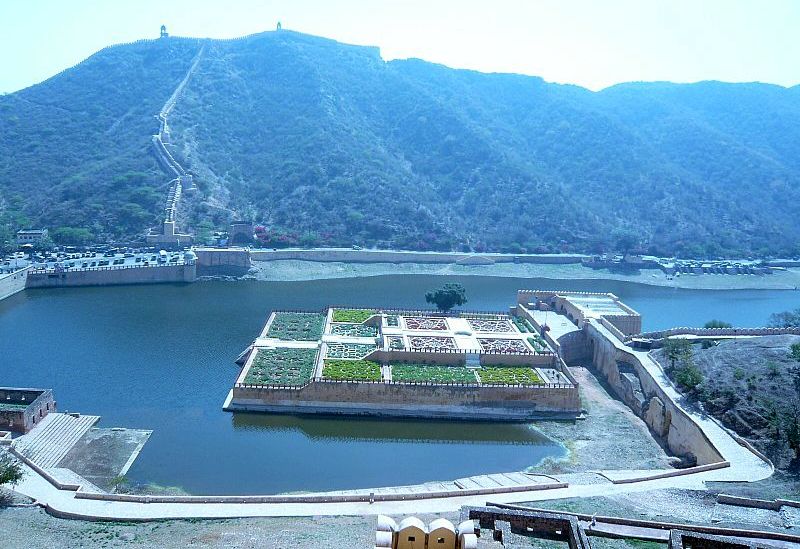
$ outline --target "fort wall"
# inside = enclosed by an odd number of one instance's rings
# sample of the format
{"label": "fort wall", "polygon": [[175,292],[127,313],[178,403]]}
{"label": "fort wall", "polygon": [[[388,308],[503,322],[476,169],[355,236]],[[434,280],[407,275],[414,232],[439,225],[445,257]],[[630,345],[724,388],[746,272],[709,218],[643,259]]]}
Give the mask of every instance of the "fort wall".
{"label": "fort wall", "polygon": [[[678,327],[673,329],[641,333],[626,337],[625,342],[635,347],[656,348],[663,346],[663,340],[673,336],[694,336],[708,338],[720,337],[761,336],[788,335],[800,335],[800,328],[796,327],[780,328],[708,328]],[[648,340],[646,341],[635,341],[637,340]]]}

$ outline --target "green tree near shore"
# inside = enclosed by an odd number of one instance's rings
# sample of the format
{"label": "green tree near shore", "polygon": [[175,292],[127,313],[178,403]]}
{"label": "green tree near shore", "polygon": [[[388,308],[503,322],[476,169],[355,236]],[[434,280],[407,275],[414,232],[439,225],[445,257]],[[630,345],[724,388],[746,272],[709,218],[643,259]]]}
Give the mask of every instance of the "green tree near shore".
{"label": "green tree near shore", "polygon": [[465,287],[458,283],[448,283],[440,288],[426,292],[425,297],[427,303],[435,304],[439,310],[445,312],[450,310],[456,306],[461,306],[467,302]]}
{"label": "green tree near shore", "polygon": [[733,326],[732,324],[725,321],[720,320],[716,319],[712,319],[704,324],[704,328],[709,329],[732,328]]}
{"label": "green tree near shore", "polygon": [[23,472],[21,464],[16,460],[11,457],[7,452],[0,452],[0,486],[7,484],[16,485],[23,477]]}
{"label": "green tree near shore", "polygon": [[703,381],[703,375],[699,368],[695,365],[692,353],[691,344],[688,340],[679,338],[665,340],[663,349],[665,354],[669,361],[669,366],[666,370],[668,375],[683,389],[687,391],[694,391]]}
{"label": "green tree near shore", "polygon": [[781,328],[800,327],[800,307],[793,310],[774,313],[771,315],[768,324],[770,327]]}

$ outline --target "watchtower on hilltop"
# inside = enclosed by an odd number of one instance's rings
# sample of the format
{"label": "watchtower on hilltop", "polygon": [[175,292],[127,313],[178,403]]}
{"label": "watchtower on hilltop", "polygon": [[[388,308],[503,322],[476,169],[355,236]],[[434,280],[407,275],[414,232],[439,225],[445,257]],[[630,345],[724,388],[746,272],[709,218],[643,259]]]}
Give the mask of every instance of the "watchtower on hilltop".
{"label": "watchtower on hilltop", "polygon": [[160,38],[166,38],[170,35],[168,33],[165,25],[161,25],[160,30]]}

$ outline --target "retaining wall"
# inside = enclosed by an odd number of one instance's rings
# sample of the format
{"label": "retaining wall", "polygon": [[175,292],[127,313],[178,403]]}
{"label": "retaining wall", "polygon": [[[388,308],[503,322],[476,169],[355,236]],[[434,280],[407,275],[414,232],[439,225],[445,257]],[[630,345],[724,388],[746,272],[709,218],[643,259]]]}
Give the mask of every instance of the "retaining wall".
{"label": "retaining wall", "polygon": [[244,248],[193,248],[197,256],[198,276],[240,276],[246,274],[251,266],[250,250]]}
{"label": "retaining wall", "polygon": [[577,386],[555,385],[538,387],[406,384],[377,382],[347,382],[315,381],[298,389],[235,385],[233,389],[226,409],[295,413],[300,412],[308,413],[418,417],[439,417],[508,420],[522,420],[552,415],[577,415],[580,411],[580,400]]}
{"label": "retaining wall", "polygon": [[26,287],[31,288],[95,286],[137,284],[160,283],[191,282],[196,281],[196,264],[190,264],[155,266],[146,266],[104,267],[56,272],[51,270],[45,271],[31,271],[28,275]]}
{"label": "retaining wall", "polygon": [[[723,461],[722,457],[697,424],[667,396],[661,387],[642,364],[638,356],[632,352],[624,351],[620,349],[598,329],[590,320],[584,326],[593,351],[593,364],[623,401],[634,410],[641,408],[641,416],[655,434],[663,440],[672,453],[683,456],[693,456],[699,466]],[[629,364],[633,369],[640,382],[645,404],[632,401],[631,392],[626,390],[620,371],[619,363]],[[653,360],[648,356],[645,360]]]}
{"label": "retaining wall", "polygon": [[15,294],[25,288],[29,268],[25,267],[12,273],[4,275],[0,275],[0,301]]}

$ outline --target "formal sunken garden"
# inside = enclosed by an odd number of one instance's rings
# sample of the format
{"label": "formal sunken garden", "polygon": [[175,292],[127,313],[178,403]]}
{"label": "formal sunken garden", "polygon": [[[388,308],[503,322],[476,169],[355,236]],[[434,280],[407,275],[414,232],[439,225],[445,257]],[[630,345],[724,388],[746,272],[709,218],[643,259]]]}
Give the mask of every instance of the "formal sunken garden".
{"label": "formal sunken garden", "polygon": [[441,317],[404,316],[403,319],[406,329],[410,330],[429,331],[445,331],[449,328],[446,319]]}
{"label": "formal sunken garden", "polygon": [[351,360],[329,359],[325,358],[324,363],[322,377],[327,380],[342,381],[381,381],[381,367],[378,362],[363,360]]}
{"label": "formal sunken garden", "polygon": [[378,331],[376,327],[367,325],[360,323],[335,323],[337,322],[331,324],[330,333],[334,335],[339,335],[349,337],[375,337],[378,335]]}
{"label": "formal sunken garden", "polygon": [[388,347],[390,350],[399,351],[405,349],[405,344],[402,336],[387,336]]}
{"label": "formal sunken garden", "polygon": [[256,354],[244,380],[244,384],[265,385],[300,386],[309,382],[313,374],[317,352],[315,348],[262,348],[257,350]]}
{"label": "formal sunken garden", "polygon": [[453,351],[458,349],[454,338],[450,337],[434,336],[410,336],[409,341],[411,349],[415,351],[429,351],[433,352],[442,351]]}
{"label": "formal sunken garden", "polygon": [[483,352],[490,353],[517,353],[526,354],[531,353],[531,351],[522,340],[516,339],[482,338],[477,338]]}
{"label": "formal sunken garden", "polygon": [[542,384],[543,380],[533,368],[523,367],[495,366],[484,366],[477,370],[481,383],[490,384],[530,385],[535,385]]}
{"label": "formal sunken garden", "polygon": [[328,343],[325,357],[335,359],[361,359],[376,349],[375,344],[339,343]]}
{"label": "formal sunken garden", "polygon": [[452,366],[443,366],[424,364],[415,364],[397,363],[391,365],[392,377],[392,382],[431,383],[454,384],[476,384],[478,380],[475,375],[475,370],[464,367]]}
{"label": "formal sunken garden", "polygon": [[514,331],[510,322],[504,319],[500,320],[492,320],[476,318],[469,318],[467,321],[471,328],[476,332],[493,333],[506,333]]}
{"label": "formal sunken garden", "polygon": [[265,336],[283,340],[306,341],[314,341],[319,340],[322,336],[326,319],[325,315],[320,313],[292,312],[276,312]]}

